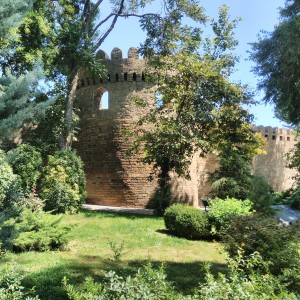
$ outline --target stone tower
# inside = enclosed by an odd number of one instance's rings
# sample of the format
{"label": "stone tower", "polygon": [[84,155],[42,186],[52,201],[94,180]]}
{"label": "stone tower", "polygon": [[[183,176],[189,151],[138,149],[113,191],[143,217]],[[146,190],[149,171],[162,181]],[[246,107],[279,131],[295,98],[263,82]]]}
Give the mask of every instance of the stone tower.
{"label": "stone tower", "polygon": [[76,102],[80,112],[81,123],[78,141],[75,145],[84,163],[87,180],[88,202],[94,204],[117,206],[126,206],[149,207],[153,206],[150,200],[156,186],[156,182],[151,182],[147,179],[151,171],[151,167],[141,163],[139,155],[129,157],[126,152],[131,144],[128,134],[141,115],[143,109],[132,104],[132,97],[137,96],[153,101],[151,88],[147,88],[143,74],[145,67],[145,61],[139,58],[139,54],[135,48],[130,48],[128,52],[128,58],[124,58],[120,49],[114,48],[111,53],[111,58],[101,50],[96,54],[97,58],[101,59],[107,70],[107,78],[99,78],[93,77],[83,70],[80,75],[80,81],[76,97]]}

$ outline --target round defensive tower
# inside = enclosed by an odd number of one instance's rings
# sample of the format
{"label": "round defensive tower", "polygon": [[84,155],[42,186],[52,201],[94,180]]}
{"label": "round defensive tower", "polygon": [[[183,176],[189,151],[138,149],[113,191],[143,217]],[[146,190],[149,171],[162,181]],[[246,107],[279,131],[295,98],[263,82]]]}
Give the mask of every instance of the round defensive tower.
{"label": "round defensive tower", "polygon": [[124,58],[120,49],[114,48],[111,53],[111,58],[101,49],[96,55],[103,63],[107,71],[107,77],[103,78],[90,76],[85,70],[81,71],[78,89],[76,96],[76,105],[79,109],[80,119],[80,131],[75,146],[84,163],[87,180],[88,203],[95,204],[119,206],[154,207],[151,199],[156,187],[156,181],[149,182],[148,178],[151,172],[151,166],[146,165],[141,162],[141,155],[128,156],[127,152],[132,143],[127,133],[131,130],[146,108],[137,107],[132,101],[132,97],[141,97],[149,103],[148,107],[154,104],[154,93],[153,88],[148,87],[144,79],[145,61],[139,58],[138,51],[134,48],[130,48],[128,52],[128,58]]}

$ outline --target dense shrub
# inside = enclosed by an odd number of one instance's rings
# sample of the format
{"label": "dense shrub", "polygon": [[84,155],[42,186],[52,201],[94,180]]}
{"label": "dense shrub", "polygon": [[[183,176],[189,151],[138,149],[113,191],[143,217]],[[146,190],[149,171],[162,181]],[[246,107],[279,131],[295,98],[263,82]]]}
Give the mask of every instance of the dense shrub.
{"label": "dense shrub", "polygon": [[210,237],[210,229],[211,229],[207,213],[198,209],[194,207],[180,204],[175,204],[166,209],[164,216],[164,220],[166,228],[178,236],[183,237],[190,239],[206,239]]}
{"label": "dense shrub", "polygon": [[258,176],[253,176],[252,181],[251,189],[249,193],[247,198],[253,203],[253,209],[257,212],[267,215],[272,215],[273,213],[271,206],[273,202],[274,197],[272,193],[271,194],[271,189],[269,185],[266,180],[262,177]]}
{"label": "dense shrub", "polygon": [[232,217],[237,216],[242,216],[251,215],[252,206],[252,202],[247,199],[243,201],[233,198],[228,197],[224,200],[219,198],[216,198],[210,201],[210,209],[208,214],[211,223],[215,228],[218,232],[221,229],[230,225]]}
{"label": "dense shrub", "polygon": [[41,197],[45,202],[45,209],[57,212],[58,213],[74,213],[79,210],[86,197],[86,186],[85,175],[83,169],[83,163],[75,151],[70,150],[66,151],[58,151],[52,156],[48,156],[48,163],[44,170],[44,174],[42,180],[42,188]]}
{"label": "dense shrub", "polygon": [[224,229],[222,236],[224,243],[225,249],[231,257],[236,257],[241,246],[245,257],[247,257],[256,251],[260,253],[264,261],[271,261],[270,270],[274,275],[282,274],[284,269],[296,270],[300,271],[299,266],[300,257],[299,248],[300,224],[298,223],[288,226],[283,226],[274,218],[268,217],[268,218],[257,215],[250,216],[242,216],[234,218],[230,227]]}
{"label": "dense shrub", "polygon": [[[297,295],[288,291],[287,290],[285,284],[280,279],[273,275],[268,270],[268,263],[265,262],[257,252],[255,252],[245,259],[243,257],[243,253],[239,251],[239,255],[233,259],[229,259],[229,271],[227,275],[219,273],[217,279],[208,270],[206,274],[206,282],[199,287],[196,297],[192,299],[204,300],[209,299],[222,299],[257,300],[295,300],[299,299]],[[257,272],[258,268],[262,272]]]}
{"label": "dense shrub", "polygon": [[10,264],[6,264],[0,273],[0,300],[39,300],[38,296],[34,296],[35,293],[34,290],[35,289],[27,290],[22,286],[21,281],[23,277],[21,273],[17,270],[16,265],[17,264],[12,263]]}
{"label": "dense shrub", "polygon": [[9,250],[17,252],[32,250],[39,251],[58,249],[65,247],[67,243],[67,233],[71,230],[70,226],[64,225],[61,222],[62,216],[54,216],[49,213],[46,213],[42,211],[33,211],[25,208],[18,216],[11,217],[5,220],[5,215],[2,214],[2,220],[0,220],[0,242],[5,250]]}
{"label": "dense shrub", "polygon": [[[268,272],[267,265],[256,252],[245,261],[240,257],[236,259],[230,259],[228,276],[221,274],[215,279],[208,269],[206,272],[206,282],[200,285],[198,289],[191,295],[183,295],[175,291],[174,286],[166,280],[166,276],[163,269],[155,270],[149,265],[139,270],[135,276],[125,278],[118,276],[114,271],[106,272],[104,281],[97,283],[91,278],[87,278],[83,286],[74,286],[69,284],[65,278],[64,285],[70,300],[77,300],[93,299],[106,300],[122,299],[139,300],[198,300],[219,299],[230,300],[234,299],[245,300],[295,300],[299,299],[296,294],[287,291],[284,284],[277,278]],[[260,268],[265,271],[261,273],[256,273],[256,268]]]}
{"label": "dense shrub", "polygon": [[64,285],[70,299],[74,300],[95,299],[107,300],[122,299],[139,300],[143,299],[152,300],[168,300],[185,299],[185,297],[175,292],[171,284],[166,280],[166,276],[163,269],[157,270],[152,269],[150,265],[148,265],[141,269],[139,269],[136,275],[132,277],[130,276],[126,278],[121,277],[112,271],[105,273],[105,280],[101,283],[97,283],[91,278],[87,278],[83,287],[75,287],[69,284],[65,280]]}
{"label": "dense shrub", "polygon": [[300,198],[296,198],[294,199],[293,199],[291,203],[291,207],[294,209],[300,210]]}
{"label": "dense shrub", "polygon": [[0,150],[0,210],[6,209],[13,205],[13,203],[18,201],[22,196],[19,185],[17,176],[13,173],[11,166],[7,163],[6,158],[4,152]]}
{"label": "dense shrub", "polygon": [[40,152],[32,146],[25,144],[20,144],[16,149],[10,150],[7,154],[7,158],[9,163],[12,167],[15,174],[19,176],[22,188],[25,195],[29,195],[33,190],[34,192],[36,185],[37,187],[37,182],[41,174],[42,164],[42,158]]}
{"label": "dense shrub", "polygon": [[300,188],[298,188],[294,190],[287,199],[287,200],[290,204],[290,206],[294,209],[300,209]]}

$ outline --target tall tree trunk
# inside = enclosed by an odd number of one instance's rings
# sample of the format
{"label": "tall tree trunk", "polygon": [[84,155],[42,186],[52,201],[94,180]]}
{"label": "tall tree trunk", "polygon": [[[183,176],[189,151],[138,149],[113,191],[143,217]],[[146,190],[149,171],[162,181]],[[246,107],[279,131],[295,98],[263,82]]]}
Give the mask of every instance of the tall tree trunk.
{"label": "tall tree trunk", "polygon": [[71,148],[72,144],[73,119],[73,108],[76,95],[76,93],[79,77],[79,70],[77,69],[71,73],[75,75],[69,80],[68,81],[68,90],[66,102],[65,106],[64,119],[64,127],[61,134],[59,138],[59,146],[61,150],[66,150]]}

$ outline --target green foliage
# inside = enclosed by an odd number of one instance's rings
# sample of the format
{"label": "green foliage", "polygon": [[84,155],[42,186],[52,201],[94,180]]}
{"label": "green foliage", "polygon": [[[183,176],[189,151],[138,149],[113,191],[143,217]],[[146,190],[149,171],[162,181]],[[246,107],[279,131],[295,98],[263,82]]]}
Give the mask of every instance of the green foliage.
{"label": "green foliage", "polygon": [[13,171],[11,167],[8,163],[5,156],[4,152],[0,149],[0,211],[4,209],[11,208],[11,206],[19,200],[22,196],[17,176],[13,173]]}
{"label": "green foliage", "polygon": [[[147,80],[156,86],[160,96],[159,107],[150,104],[150,112],[141,118],[138,123],[136,136],[137,142],[144,150],[144,162],[153,165],[157,171],[166,174],[165,170],[172,170],[181,176],[189,177],[189,164],[198,149],[202,156],[213,150],[220,152],[223,148],[229,149],[233,148],[236,154],[244,148],[251,153],[258,145],[250,124],[252,117],[242,105],[251,102],[251,96],[245,87],[231,82],[229,77],[237,60],[233,52],[237,42],[234,38],[233,31],[237,24],[237,20],[230,21],[228,14],[228,7],[224,6],[220,8],[218,20],[212,20],[210,25],[214,36],[204,39],[201,35],[201,28],[204,24],[206,19],[201,8],[195,11],[195,27],[185,26],[181,23],[185,13],[176,12],[176,1],[168,3],[171,14],[160,20],[154,16],[149,16],[142,24],[147,31],[148,36],[142,50],[148,59]],[[239,176],[245,168],[243,163],[241,172],[233,175]],[[242,185],[236,183],[236,188]]]}
{"label": "green foliage", "polygon": [[166,228],[178,236],[183,237],[189,239],[206,239],[210,238],[210,231],[211,227],[209,221],[207,213],[198,209],[197,208],[180,204],[174,204],[165,210],[164,217],[165,224]]}
{"label": "green foliage", "polygon": [[91,278],[87,278],[84,283],[83,287],[76,287],[69,284],[66,278],[64,281],[64,285],[70,299],[75,300],[94,299],[105,300],[122,299],[139,300],[143,299],[152,300],[167,300],[184,299],[184,296],[177,294],[171,284],[167,280],[163,268],[156,270],[152,268],[150,264],[139,270],[135,276],[125,278],[118,276],[115,272],[111,271],[105,273],[105,278],[103,282],[97,283]]}
{"label": "green foliage", "polygon": [[[70,299],[74,300],[95,299],[101,300],[118,299],[137,299],[150,300],[155,299],[164,300],[192,300],[223,299],[229,300],[233,299],[246,300],[298,300],[297,294],[286,291],[286,286],[277,278],[268,272],[268,263],[264,262],[258,253],[254,253],[245,260],[241,255],[234,259],[229,259],[229,270],[228,275],[220,274],[215,278],[208,268],[206,271],[206,281],[200,285],[191,295],[183,295],[175,291],[174,286],[166,280],[166,276],[163,268],[156,270],[149,265],[139,270],[135,276],[129,276],[125,278],[118,276],[115,272],[111,271],[105,273],[105,278],[102,282],[97,283],[90,277],[86,279],[82,287],[74,286],[69,284],[66,278],[64,280],[64,285]],[[262,269],[262,273],[257,273],[258,268]]]}
{"label": "green foliage", "polygon": [[273,195],[273,205],[286,205],[290,204],[290,197],[294,191],[293,189],[290,189],[283,192],[275,192]]}
{"label": "green foliage", "polygon": [[48,100],[43,98],[43,93],[39,83],[43,78],[44,75],[41,67],[36,65],[37,59],[33,63],[33,70],[27,70],[16,74],[15,69],[15,64],[12,63],[12,57],[16,50],[16,43],[20,37],[17,32],[16,27],[21,23],[22,19],[31,7],[34,2],[30,0],[25,2],[18,0],[13,3],[7,0],[2,0],[1,4],[0,19],[0,64],[1,68],[0,75],[0,134],[2,141],[23,135],[22,129],[28,128],[28,124],[35,126],[49,105],[53,103],[54,99]]}
{"label": "green foliage", "polygon": [[210,201],[210,209],[208,213],[210,221],[217,231],[231,226],[232,218],[236,216],[247,216],[252,214],[252,207],[253,205],[251,201],[247,199],[243,201],[238,199],[232,198],[227,197],[226,199],[216,198]]}
{"label": "green foliage", "polygon": [[277,275],[282,274],[285,269],[298,270],[299,275],[299,262],[300,258],[299,247],[299,232],[300,223],[295,223],[292,225],[286,226],[280,225],[277,219],[269,217],[269,218],[255,214],[250,216],[242,216],[234,218],[230,227],[225,228],[222,234],[222,240],[224,241],[225,247],[231,257],[235,257],[238,253],[240,247],[242,247],[244,257],[247,257],[258,250],[264,261],[271,261],[270,268],[271,273]]}
{"label": "green foliage", "polygon": [[11,264],[6,264],[4,268],[0,274],[0,300],[36,300],[41,299],[37,296],[34,296],[35,292],[33,288],[31,290],[27,290],[22,286],[21,281],[24,276],[18,271],[15,263],[9,263]]}
{"label": "green foliage", "polygon": [[261,213],[267,215],[272,215],[273,211],[271,207],[274,201],[274,197],[271,193],[271,188],[267,182],[263,177],[257,176],[253,176],[251,189],[247,197],[253,204],[253,208],[256,212]]}
{"label": "green foliage", "polygon": [[299,59],[299,51],[300,37],[298,33],[300,26],[300,9],[298,0],[286,0],[286,6],[280,10],[280,22],[276,26],[273,31],[269,33],[265,32],[260,38],[258,42],[252,44],[252,58],[256,64],[253,71],[261,77],[258,87],[265,90],[265,101],[275,104],[275,110],[277,117],[286,122],[299,127],[300,117],[300,108],[299,103],[300,91],[299,86],[300,71],[298,67]]}
{"label": "green foliage", "polygon": [[251,162],[254,155],[263,153],[262,148],[264,144],[261,134],[252,132],[251,117],[248,112],[240,106],[236,105],[229,106],[221,108],[216,114],[216,119],[218,126],[213,129],[212,138],[216,152],[219,158],[219,168],[214,171],[210,176],[210,180],[212,184],[212,190],[209,196],[222,198],[231,197],[239,199],[246,199],[252,186]]}
{"label": "green foliage", "polygon": [[49,213],[45,213],[42,211],[33,211],[25,208],[19,215],[8,219],[0,223],[0,238],[3,245],[4,249],[19,252],[34,250],[35,251],[44,251],[48,250],[61,249],[65,247],[67,243],[67,239],[66,235],[70,230],[70,226],[61,224],[62,216],[54,216]]}
{"label": "green foliage", "polygon": [[298,188],[294,191],[293,192],[288,199],[289,203],[290,201],[290,205],[293,209],[297,209],[300,210],[300,189]]}
{"label": "green foliage", "polygon": [[124,241],[117,242],[115,241],[110,241],[109,244],[110,248],[113,253],[113,261],[116,261],[114,262],[120,261],[123,254],[124,248]]}
{"label": "green foliage", "polygon": [[[244,259],[243,251],[239,251],[237,257],[228,260],[229,271],[227,276],[219,273],[218,277],[216,279],[208,270],[206,273],[206,282],[198,288],[196,299],[221,299],[258,300],[262,299],[267,300],[271,300],[275,299],[280,300],[294,300],[298,299],[297,295],[286,290],[286,286],[280,281],[280,279],[270,273],[268,269],[268,263],[262,259],[259,253],[255,252]],[[257,271],[261,269],[261,273]]]}
{"label": "green foliage", "polygon": [[83,169],[83,163],[75,151],[69,150],[64,151],[58,151],[53,155],[48,155],[48,162],[44,170],[42,181],[42,186],[41,197],[45,202],[45,209],[53,211],[57,213],[62,213],[66,212],[71,213],[76,213],[80,208],[86,197],[86,186],[85,175]]}
{"label": "green foliage", "polygon": [[40,152],[32,146],[25,144],[21,144],[16,148],[12,150],[7,153],[7,159],[10,165],[12,166],[14,173],[18,175],[21,181],[21,186],[25,194],[28,195],[36,189],[38,180],[41,174],[42,162],[42,158]]}

